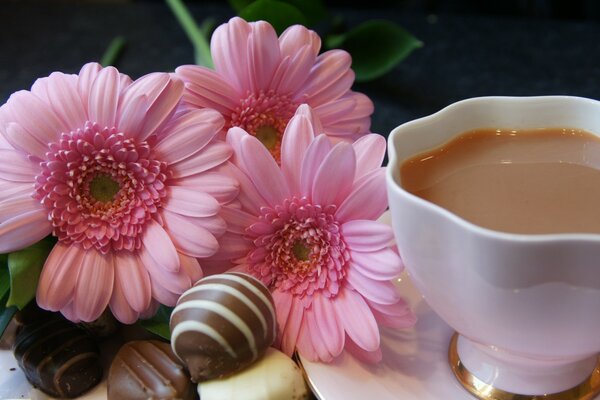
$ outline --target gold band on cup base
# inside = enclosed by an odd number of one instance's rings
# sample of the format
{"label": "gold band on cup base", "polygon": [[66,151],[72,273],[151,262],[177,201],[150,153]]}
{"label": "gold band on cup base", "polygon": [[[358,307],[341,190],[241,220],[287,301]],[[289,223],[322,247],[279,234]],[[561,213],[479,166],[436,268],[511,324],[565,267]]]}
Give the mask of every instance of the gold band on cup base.
{"label": "gold band on cup base", "polygon": [[540,395],[526,395],[510,393],[492,386],[482,381],[470,373],[462,363],[458,355],[457,349],[458,333],[455,333],[451,340],[449,348],[449,360],[451,368],[455,376],[464,388],[478,399],[485,400],[593,400],[596,395],[600,394],[600,359],[592,373],[588,378],[578,385],[570,389],[556,393]]}

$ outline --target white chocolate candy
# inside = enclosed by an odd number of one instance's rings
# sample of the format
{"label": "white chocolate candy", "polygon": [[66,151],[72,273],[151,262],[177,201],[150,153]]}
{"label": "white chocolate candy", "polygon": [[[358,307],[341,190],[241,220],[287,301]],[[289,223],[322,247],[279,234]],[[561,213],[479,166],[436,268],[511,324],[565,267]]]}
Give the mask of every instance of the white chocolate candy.
{"label": "white chocolate candy", "polygon": [[301,400],[308,399],[309,392],[300,369],[288,356],[273,348],[269,348],[260,360],[243,370],[229,377],[207,381],[198,385],[198,391],[201,400]]}

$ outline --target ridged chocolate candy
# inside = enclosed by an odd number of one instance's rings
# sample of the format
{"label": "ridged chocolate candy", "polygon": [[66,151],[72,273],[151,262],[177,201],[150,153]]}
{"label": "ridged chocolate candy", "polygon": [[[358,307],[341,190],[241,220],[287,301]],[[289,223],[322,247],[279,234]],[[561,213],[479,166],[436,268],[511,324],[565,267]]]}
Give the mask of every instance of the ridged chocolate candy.
{"label": "ridged chocolate candy", "polygon": [[197,398],[196,390],[183,366],[173,353],[169,344],[155,340],[132,341],[122,346],[111,365],[108,380],[108,399],[131,400],[142,400],[151,399],[156,400],[179,399],[187,400]]}
{"label": "ridged chocolate candy", "polygon": [[94,341],[85,331],[60,317],[56,317],[49,320],[25,325],[18,334],[13,349],[19,365],[30,382],[44,392],[54,397],[67,398],[73,398],[79,396],[93,387],[102,380],[103,372],[99,359],[99,351]]}
{"label": "ridged chocolate candy", "polygon": [[199,382],[235,373],[261,357],[274,340],[276,332],[276,321],[273,300],[267,288],[258,280],[248,275],[240,273],[227,273],[207,277],[199,281],[181,296],[172,314],[170,323],[172,348],[175,353],[186,365],[194,382]]}

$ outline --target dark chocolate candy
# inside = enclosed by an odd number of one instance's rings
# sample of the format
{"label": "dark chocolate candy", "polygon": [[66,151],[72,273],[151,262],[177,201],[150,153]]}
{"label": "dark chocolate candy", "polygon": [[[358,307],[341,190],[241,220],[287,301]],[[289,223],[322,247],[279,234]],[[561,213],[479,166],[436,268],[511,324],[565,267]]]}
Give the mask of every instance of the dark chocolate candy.
{"label": "dark chocolate candy", "polygon": [[24,309],[19,311],[14,315],[9,324],[0,338],[0,349],[9,350],[14,346],[15,340],[18,333],[24,325],[34,323],[32,322],[46,320],[54,318],[55,313],[50,312],[40,309],[37,305],[35,301],[31,301]]}
{"label": "dark chocolate candy", "polygon": [[197,397],[196,390],[196,385],[192,384],[189,376],[180,362],[173,353],[169,344],[155,340],[132,341],[122,346],[111,365],[108,380],[108,399],[131,400],[141,400],[152,399],[156,400],[177,399],[193,399]]}
{"label": "dark chocolate candy", "polygon": [[242,369],[261,357],[274,340],[276,333],[276,319],[273,300],[269,291],[260,281],[248,275],[239,273],[228,273],[206,277],[199,281],[181,296],[172,314],[170,324],[172,349],[187,367],[194,382],[198,382],[229,375]]}
{"label": "dark chocolate candy", "polygon": [[93,387],[102,380],[103,373],[99,358],[99,350],[92,338],[84,331],[61,317],[57,316],[48,320],[26,324],[17,335],[13,349],[18,362],[30,383],[51,396],[65,398],[73,398],[79,396]]}

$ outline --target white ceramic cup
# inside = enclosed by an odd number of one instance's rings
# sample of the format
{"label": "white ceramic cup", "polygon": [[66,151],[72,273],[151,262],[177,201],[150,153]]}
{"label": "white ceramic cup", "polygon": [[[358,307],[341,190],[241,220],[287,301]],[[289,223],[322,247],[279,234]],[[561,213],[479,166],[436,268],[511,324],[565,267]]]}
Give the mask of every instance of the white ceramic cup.
{"label": "white ceramic cup", "polygon": [[399,166],[410,157],[439,146],[461,133],[478,128],[504,128],[523,129],[545,127],[570,127],[583,129],[600,136],[600,101],[564,96],[542,97],[491,97],[475,98],[457,102],[430,116],[403,124],[391,132],[388,143],[389,162],[386,176],[393,228],[401,255],[413,281],[433,310],[460,334],[458,341],[458,354],[465,367],[481,381],[508,392],[528,395],[560,392],[577,385],[588,377],[594,368],[600,348],[600,234],[567,234],[528,235],[504,233],[479,227],[436,205],[411,194],[402,188],[399,175]]}

